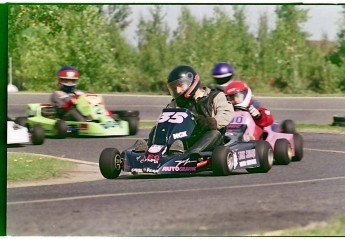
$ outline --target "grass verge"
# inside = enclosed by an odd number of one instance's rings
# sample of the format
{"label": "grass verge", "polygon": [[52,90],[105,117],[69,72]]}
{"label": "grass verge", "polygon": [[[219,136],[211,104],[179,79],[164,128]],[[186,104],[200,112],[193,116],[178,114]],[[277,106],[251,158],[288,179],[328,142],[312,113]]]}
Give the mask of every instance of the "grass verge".
{"label": "grass verge", "polygon": [[345,134],[345,127],[343,126],[322,125],[318,124],[297,124],[296,129],[297,127],[297,131],[302,132],[306,132],[325,133],[330,133],[341,134]]}
{"label": "grass verge", "polygon": [[343,237],[345,234],[345,216],[341,216],[341,217],[333,219],[327,223],[326,222],[320,223],[313,223],[303,228],[295,228],[278,231],[277,232],[261,233],[254,235],[255,236],[290,236],[288,237],[295,236],[314,236],[312,237],[327,236],[335,237],[339,236]]}
{"label": "grass verge", "polygon": [[53,157],[48,156],[44,156],[25,153],[7,152],[7,181],[10,182],[28,181],[35,180],[43,180],[47,179],[60,177],[66,174],[64,170],[69,169],[76,167],[76,164],[72,162],[58,159]]}

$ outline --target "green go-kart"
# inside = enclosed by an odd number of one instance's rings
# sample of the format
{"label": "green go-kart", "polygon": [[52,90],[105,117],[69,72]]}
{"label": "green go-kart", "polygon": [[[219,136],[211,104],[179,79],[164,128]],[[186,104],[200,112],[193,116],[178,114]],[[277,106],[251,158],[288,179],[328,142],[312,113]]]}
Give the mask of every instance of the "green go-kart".
{"label": "green go-kart", "polygon": [[73,136],[96,136],[94,137],[103,136],[103,137],[110,136],[121,136],[134,135],[137,133],[139,118],[139,111],[111,111],[112,114],[105,108],[103,98],[100,94],[81,94],[76,100],[75,108],[84,116],[88,116],[88,120],[83,122],[75,121],[66,121],[56,117],[56,110],[52,105],[48,104],[31,103],[27,105],[27,117],[17,117],[16,122],[21,125],[31,128],[36,125],[39,125],[43,127],[46,136],[51,136],[57,138],[65,138],[70,135]]}

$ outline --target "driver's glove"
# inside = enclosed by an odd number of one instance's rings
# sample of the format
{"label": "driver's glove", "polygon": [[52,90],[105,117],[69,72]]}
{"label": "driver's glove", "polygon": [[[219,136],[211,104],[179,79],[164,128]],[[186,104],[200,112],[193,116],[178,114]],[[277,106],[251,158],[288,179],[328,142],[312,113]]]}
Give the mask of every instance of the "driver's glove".
{"label": "driver's glove", "polygon": [[64,103],[65,104],[61,107],[67,111],[68,110],[73,106],[77,104],[77,97],[71,97],[71,99],[70,99]]}
{"label": "driver's glove", "polygon": [[253,106],[254,105],[252,105],[248,108],[249,112],[253,118],[257,120],[261,118],[262,115],[261,115],[260,111]]}
{"label": "driver's glove", "polygon": [[195,117],[197,124],[200,128],[206,131],[211,130],[216,130],[217,128],[217,122],[215,118],[211,117],[207,117],[200,115],[199,115]]}

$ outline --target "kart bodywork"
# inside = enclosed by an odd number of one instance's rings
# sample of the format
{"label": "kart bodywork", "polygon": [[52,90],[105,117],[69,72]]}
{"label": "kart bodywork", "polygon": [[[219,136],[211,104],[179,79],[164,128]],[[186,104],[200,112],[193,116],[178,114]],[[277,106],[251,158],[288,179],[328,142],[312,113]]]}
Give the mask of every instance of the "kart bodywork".
{"label": "kart bodywork", "polygon": [[[192,138],[196,123],[193,114],[187,109],[164,109],[157,122],[155,131],[151,139],[152,145],[145,151],[137,151],[134,145],[120,153],[117,148],[105,148],[100,155],[99,162],[100,171],[105,178],[112,179],[117,178],[122,171],[129,172],[133,174],[143,173],[158,174],[191,174],[203,171],[211,171],[216,175],[229,175],[234,169],[245,169],[249,172],[259,172],[266,173],[271,169],[273,162],[273,154],[271,146],[265,141],[261,140],[257,141],[253,140],[248,142],[240,141],[218,146],[212,151],[195,152],[191,153],[188,152],[188,141]],[[182,153],[172,153],[169,149],[176,140],[181,140],[187,149]]]}
{"label": "kart bodywork", "polygon": [[281,123],[275,121],[272,125],[262,128],[256,125],[254,121],[249,112],[238,110],[240,111],[235,111],[235,115],[230,124],[226,127],[225,134],[225,139],[230,142],[228,143],[240,141],[259,140],[264,140],[268,142],[271,146],[274,152],[274,160],[275,164],[287,165],[292,161],[300,161],[303,156],[303,139],[301,135],[296,132],[294,122],[291,120],[286,120]]}
{"label": "kart bodywork", "polygon": [[72,134],[76,136],[115,136],[132,135],[136,134],[139,117],[139,111],[113,111],[114,115],[110,116],[104,105],[103,98],[97,94],[84,94],[77,97],[76,106],[77,110],[84,116],[90,117],[90,120],[81,122],[75,121],[65,121],[56,117],[56,110],[51,104],[40,104],[36,103],[28,104],[27,109],[27,115],[26,122],[29,126],[40,125],[44,128],[45,134],[49,136],[53,136],[59,138],[65,138],[67,135]]}
{"label": "kart bodywork", "polygon": [[30,129],[15,122],[11,119],[7,119],[7,144],[24,144],[31,143],[35,145],[40,145],[44,143],[44,131],[42,127],[38,126],[36,126]]}

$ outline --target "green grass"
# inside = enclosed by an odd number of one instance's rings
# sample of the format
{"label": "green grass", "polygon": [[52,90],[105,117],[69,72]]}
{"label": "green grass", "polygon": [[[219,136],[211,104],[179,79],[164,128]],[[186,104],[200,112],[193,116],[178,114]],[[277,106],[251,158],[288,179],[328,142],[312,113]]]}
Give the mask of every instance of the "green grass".
{"label": "green grass", "polygon": [[343,216],[332,220],[327,223],[317,223],[311,224],[308,226],[304,228],[298,228],[282,230],[277,232],[260,233],[255,235],[256,236],[314,236],[312,237],[321,236],[330,236],[334,237],[339,236],[345,236],[345,216]]}
{"label": "green grass", "polygon": [[153,127],[155,125],[156,121],[152,120],[140,120],[139,123],[139,128],[144,129],[149,129]]}
{"label": "green grass", "polygon": [[7,180],[10,182],[14,182],[36,180],[43,180],[47,179],[60,177],[66,174],[64,170],[76,167],[76,164],[72,162],[58,159],[53,157],[33,155],[33,154],[9,152],[7,152]]}
{"label": "green grass", "polygon": [[322,124],[297,124],[296,127],[297,131],[302,132],[306,132],[325,133],[330,133],[341,134],[345,134],[345,127],[343,126],[322,125],[320,125]]}

